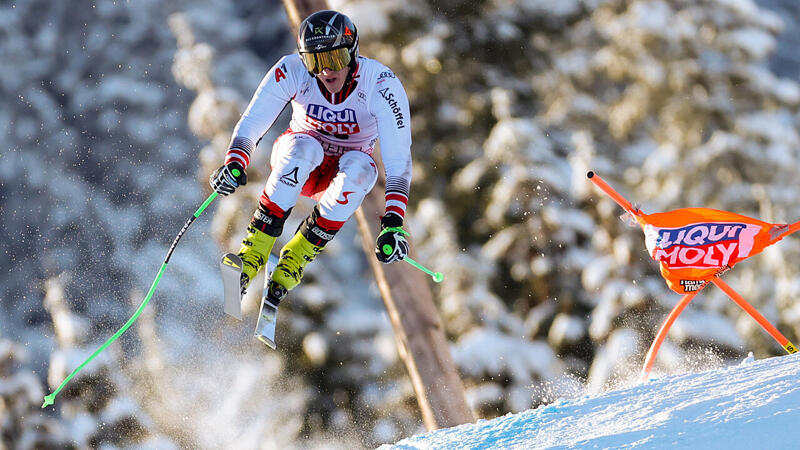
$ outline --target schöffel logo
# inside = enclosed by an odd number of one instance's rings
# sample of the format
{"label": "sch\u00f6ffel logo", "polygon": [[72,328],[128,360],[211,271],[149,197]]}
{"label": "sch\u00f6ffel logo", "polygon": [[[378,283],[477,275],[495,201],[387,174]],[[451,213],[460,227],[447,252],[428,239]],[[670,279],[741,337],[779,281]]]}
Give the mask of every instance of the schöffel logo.
{"label": "sch\u00f6ffel logo", "polygon": [[748,255],[754,244],[754,237],[760,230],[761,226],[739,223],[697,223],[677,228],[659,228],[648,225],[645,231],[648,249],[654,260],[665,263],[669,268],[719,268],[724,267],[734,258]]}
{"label": "sch\u00f6ffel logo", "polygon": [[396,78],[395,74],[392,73],[394,72],[388,71],[384,71],[379,74],[378,79],[379,80],[386,78]]}
{"label": "sch\u00f6ffel logo", "polygon": [[404,122],[404,118],[400,107],[393,93],[389,91],[388,87],[378,91],[381,95],[387,102],[394,116],[396,123],[397,128],[400,129],[405,127]]}
{"label": "sch\u00f6ffel logo", "polygon": [[359,133],[360,129],[356,119],[356,115],[355,110],[349,108],[339,111],[332,110],[322,105],[308,104],[306,111],[306,121],[318,129],[333,134],[349,135]]}

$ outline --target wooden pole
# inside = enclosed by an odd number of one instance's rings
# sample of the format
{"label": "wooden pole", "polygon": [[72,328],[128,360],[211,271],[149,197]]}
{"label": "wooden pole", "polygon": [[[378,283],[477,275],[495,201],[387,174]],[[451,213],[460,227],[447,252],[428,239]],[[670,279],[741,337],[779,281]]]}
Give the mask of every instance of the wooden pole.
{"label": "wooden pole", "polygon": [[[359,228],[366,257],[370,262],[380,291],[395,333],[399,353],[405,364],[414,388],[425,426],[429,431],[476,421],[467,403],[463,385],[450,355],[449,347],[430,287],[430,277],[407,264],[382,265],[374,256],[375,235],[370,231],[379,227],[377,219],[383,214],[383,194],[385,181],[382,173],[380,179],[356,213]],[[296,32],[301,21],[313,12],[328,8],[326,0],[283,0],[291,27]]]}

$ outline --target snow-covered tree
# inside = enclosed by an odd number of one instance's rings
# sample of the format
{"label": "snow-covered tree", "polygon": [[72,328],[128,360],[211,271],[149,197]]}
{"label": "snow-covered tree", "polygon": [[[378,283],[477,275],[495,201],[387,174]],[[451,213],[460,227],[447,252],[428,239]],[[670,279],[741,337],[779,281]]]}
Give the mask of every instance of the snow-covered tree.
{"label": "snow-covered tree", "polygon": [[[246,298],[244,323],[222,316],[216,262],[221,251],[235,250],[267,176],[269,147],[280,128],[265,136],[252,161],[248,189],[216,202],[181,242],[151,302],[137,324],[62,391],[52,409],[40,410],[42,398],[131,315],[151,282],[174,235],[207,193],[207,176],[221,162],[232,127],[265,72],[281,55],[295,50],[280,2],[206,0],[199,2],[49,2],[34,0],[0,5],[0,130],[5,148],[0,154],[0,249],[2,253],[0,325],[0,445],[12,448],[119,446],[218,448],[237,444],[243,448],[373,447],[422,430],[415,400],[353,225],[349,223],[307,272],[305,282],[281,307],[279,352],[269,351],[251,337],[259,290]],[[688,206],[716,207],[778,223],[800,218],[791,187],[797,178],[799,90],[796,79],[797,7],[794,0],[763,0],[790,13],[781,18],[750,0],[654,0],[440,1],[336,0],[330,4],[350,15],[359,27],[362,52],[395,70],[411,96],[415,167],[408,224],[420,260],[446,274],[435,296],[473,407],[481,417],[498,416],[576,393],[626,383],[638,370],[655,330],[676,301],[645,252],[641,232],[619,220],[622,211],[587,182],[585,172],[595,170],[648,213]],[[684,371],[724,364],[752,349],[759,357],[783,352],[749,317],[714,288],[708,288],[684,311],[662,349],[657,371]],[[726,274],[725,278],[794,342],[800,334],[798,242],[791,237]],[[292,229],[311,206],[301,202],[286,229]]]}
{"label": "snow-covered tree", "polygon": [[[791,222],[800,217],[789,187],[796,176],[798,84],[771,72],[767,60],[784,25],[779,17],[749,1],[572,1],[550,2],[408,2],[403,5],[380,4],[385,16],[377,21],[362,1],[341,2],[341,8],[362,26],[362,52],[380,58],[396,70],[410,92],[414,116],[415,199],[413,231],[418,246],[449,271],[439,295],[447,327],[461,351],[473,333],[501,333],[518,339],[520,355],[526,345],[547,340],[571,372],[602,388],[616,375],[601,368],[637,367],[661,321],[677,299],[658,276],[656,264],[647,257],[640,232],[617,219],[623,211],[590,186],[585,173],[596,170],[648,213],[694,205],[721,208],[775,222]],[[689,352],[711,348],[728,358],[756,348],[762,355],[782,352],[756,324],[721,293],[709,288],[692,306],[703,313],[687,312],[672,337],[681,356],[658,363],[668,370],[685,370]],[[791,262],[799,247],[789,239],[727,275],[727,279],[780,327],[797,326],[790,304],[797,267]],[[476,390],[498,375],[488,370],[478,376],[468,363],[460,361]],[[499,368],[507,387],[514,385],[513,369]],[[599,364],[593,358],[626,357]],[[499,391],[493,403],[509,394]],[[628,378],[637,371],[627,370],[621,375]]]}

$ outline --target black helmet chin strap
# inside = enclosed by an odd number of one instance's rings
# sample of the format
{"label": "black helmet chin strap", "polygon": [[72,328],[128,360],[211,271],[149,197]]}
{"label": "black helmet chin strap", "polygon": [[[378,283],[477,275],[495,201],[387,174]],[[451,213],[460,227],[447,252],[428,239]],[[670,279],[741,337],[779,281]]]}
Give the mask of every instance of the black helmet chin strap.
{"label": "black helmet chin strap", "polygon": [[352,58],[350,63],[348,64],[349,70],[345,80],[345,86],[349,84],[349,83],[353,81],[353,74],[356,73],[358,66],[358,58],[357,56],[353,58]]}
{"label": "black helmet chin strap", "polygon": [[349,78],[353,72],[354,72],[358,65],[358,58],[356,55],[355,57],[351,57],[351,60],[348,65],[349,68],[348,77]]}

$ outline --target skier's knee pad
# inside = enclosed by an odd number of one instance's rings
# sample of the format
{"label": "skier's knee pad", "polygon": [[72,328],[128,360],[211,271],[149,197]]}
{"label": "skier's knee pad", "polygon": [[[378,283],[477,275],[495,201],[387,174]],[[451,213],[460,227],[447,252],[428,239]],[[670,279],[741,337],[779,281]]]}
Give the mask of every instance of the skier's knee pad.
{"label": "skier's knee pad", "polygon": [[316,139],[306,134],[294,133],[282,137],[276,141],[271,158],[272,170],[265,186],[264,194],[281,209],[287,210],[295,205],[298,197],[309,176],[314,169],[321,164],[324,158],[324,153],[320,144]]}
{"label": "skier's knee pad", "polygon": [[355,151],[351,151],[342,156],[339,163],[339,170],[346,174],[344,189],[347,190],[357,189],[361,191],[365,194],[370,191],[377,181],[378,175],[377,167],[371,156],[361,152]]}

